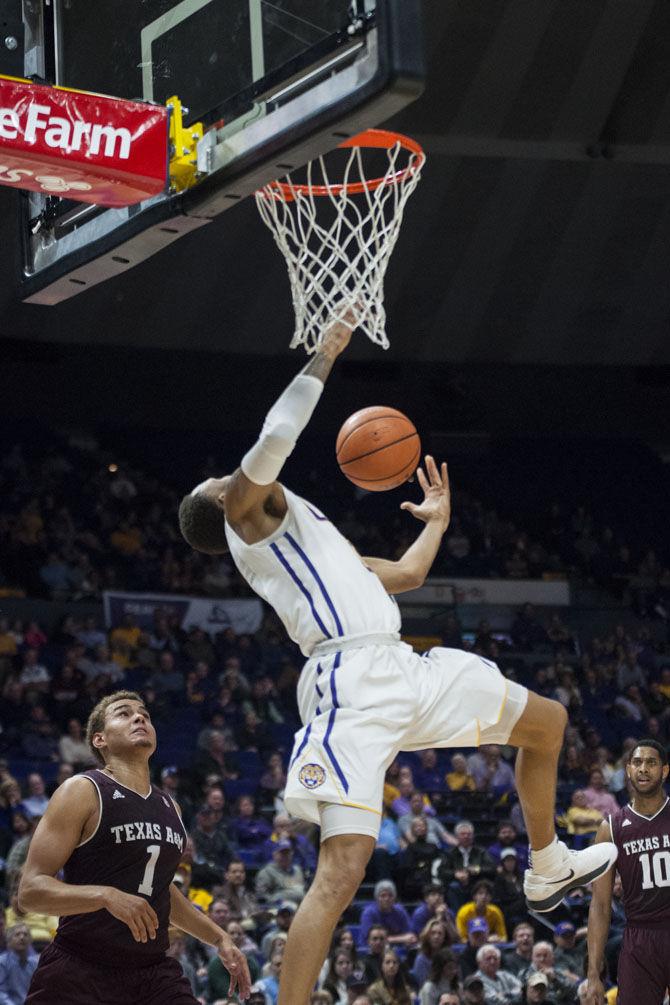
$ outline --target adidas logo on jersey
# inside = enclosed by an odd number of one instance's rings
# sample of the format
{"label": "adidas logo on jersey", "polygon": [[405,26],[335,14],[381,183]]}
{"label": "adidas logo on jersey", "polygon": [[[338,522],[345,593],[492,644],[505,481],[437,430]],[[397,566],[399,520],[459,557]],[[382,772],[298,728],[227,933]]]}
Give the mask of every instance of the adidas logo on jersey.
{"label": "adidas logo on jersey", "polygon": [[631,825],[631,821],[627,819],[625,819],[622,824],[622,828],[626,826],[630,826]]}
{"label": "adidas logo on jersey", "polygon": [[114,791],[112,799],[121,799],[125,798],[123,794],[122,794],[118,789]]}

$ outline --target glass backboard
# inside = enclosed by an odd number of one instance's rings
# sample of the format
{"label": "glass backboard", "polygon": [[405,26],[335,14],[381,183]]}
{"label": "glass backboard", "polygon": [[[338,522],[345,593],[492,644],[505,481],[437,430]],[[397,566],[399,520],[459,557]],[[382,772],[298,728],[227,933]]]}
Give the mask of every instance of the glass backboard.
{"label": "glass backboard", "polygon": [[[185,108],[185,122],[203,124],[204,136],[197,148],[197,182],[185,193],[166,186],[166,194],[122,210],[106,210],[33,194],[23,199],[24,273],[21,280],[25,300],[54,304],[137,263],[187,232],[205,224],[268,181],[334,147],[342,138],[379,124],[421,94],[424,73],[421,33],[421,0],[120,0],[97,4],[87,0],[54,0],[42,10],[54,20],[41,35],[54,39],[52,58],[44,58],[48,82],[71,88],[164,104],[176,94]],[[30,25],[31,37],[40,37],[36,25]]]}
{"label": "glass backboard", "polygon": [[190,110],[190,118],[212,122],[248,111],[262,93],[287,82],[316,61],[341,46],[352,20],[351,0],[141,0],[116,0],[112,3],[92,3],[88,0],[69,0],[60,7],[58,84],[132,99],[137,98],[163,103],[175,93]]}

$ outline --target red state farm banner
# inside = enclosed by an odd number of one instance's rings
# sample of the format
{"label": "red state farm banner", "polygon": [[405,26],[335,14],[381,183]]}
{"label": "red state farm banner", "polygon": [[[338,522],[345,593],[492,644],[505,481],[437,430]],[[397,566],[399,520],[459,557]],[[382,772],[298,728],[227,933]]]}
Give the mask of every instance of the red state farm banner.
{"label": "red state farm banner", "polygon": [[0,77],[0,184],[110,207],[134,204],[164,191],[168,174],[168,110],[163,107]]}

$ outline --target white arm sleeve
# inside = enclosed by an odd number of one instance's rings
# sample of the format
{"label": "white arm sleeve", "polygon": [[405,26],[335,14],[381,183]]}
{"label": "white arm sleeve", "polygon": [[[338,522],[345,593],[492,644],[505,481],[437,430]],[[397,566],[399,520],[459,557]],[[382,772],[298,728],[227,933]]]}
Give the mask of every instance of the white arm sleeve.
{"label": "white arm sleeve", "polygon": [[308,422],[321,395],[324,385],[318,378],[309,375],[298,374],[270,410],[264,423],[259,439],[241,460],[241,469],[249,480],[259,485],[269,485],[277,479],[286,460],[294,448],[300,434]]}

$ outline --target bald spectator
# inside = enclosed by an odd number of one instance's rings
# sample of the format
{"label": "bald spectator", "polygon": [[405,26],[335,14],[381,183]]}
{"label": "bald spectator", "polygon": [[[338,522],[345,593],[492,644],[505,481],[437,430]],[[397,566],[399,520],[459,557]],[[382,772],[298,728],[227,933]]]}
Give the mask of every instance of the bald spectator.
{"label": "bald spectator", "polygon": [[522,983],[517,977],[501,968],[501,954],[499,949],[492,945],[484,945],[477,953],[478,969],[475,974],[482,979],[484,990],[484,998],[486,1005],[520,1005],[522,998]]}
{"label": "bald spectator", "polygon": [[475,833],[471,821],[461,820],[453,829],[458,843],[442,856],[442,860],[437,870],[437,878],[445,887],[457,880],[468,893],[472,884],[476,879],[483,878],[493,880],[496,872],[496,863],[484,848],[475,844]]}
{"label": "bald spectator", "polygon": [[556,966],[553,947],[549,942],[541,941],[535,944],[532,951],[531,965],[523,976],[526,982],[536,973],[543,973],[548,981],[548,996],[558,1005],[572,1005],[576,991],[577,983],[567,975],[567,973]]}

